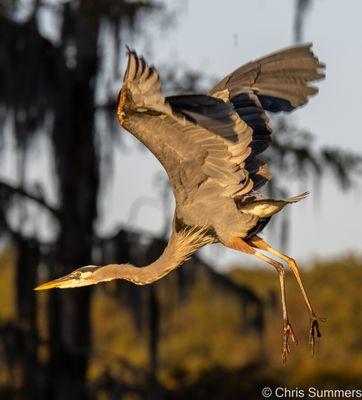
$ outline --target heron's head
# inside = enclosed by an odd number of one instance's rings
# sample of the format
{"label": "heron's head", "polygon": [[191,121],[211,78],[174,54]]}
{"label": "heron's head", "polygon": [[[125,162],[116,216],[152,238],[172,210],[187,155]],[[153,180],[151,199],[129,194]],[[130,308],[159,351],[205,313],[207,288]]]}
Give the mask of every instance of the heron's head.
{"label": "heron's head", "polygon": [[96,284],[104,279],[100,279],[99,273],[96,273],[103,267],[94,266],[90,265],[77,269],[69,274],[54,280],[45,283],[35,288],[35,290],[45,290],[55,288],[59,288],[63,289],[66,288],[70,288],[81,287]]}

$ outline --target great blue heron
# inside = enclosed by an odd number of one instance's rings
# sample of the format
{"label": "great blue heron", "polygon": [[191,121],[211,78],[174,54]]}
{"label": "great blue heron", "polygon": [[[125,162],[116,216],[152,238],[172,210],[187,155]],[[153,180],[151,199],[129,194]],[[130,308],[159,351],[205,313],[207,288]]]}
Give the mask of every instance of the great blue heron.
{"label": "great blue heron", "polygon": [[271,130],[266,112],[291,111],[307,102],[309,97],[319,90],[308,83],[324,77],[324,64],[320,63],[311,50],[311,43],[282,50],[242,66],[220,81],[208,94],[165,97],[162,91],[158,72],[133,50],[129,50],[129,59],[118,101],[117,113],[120,124],[153,152],[168,174],[176,202],[172,233],[167,246],[158,260],[142,268],[127,264],[112,264],[104,266],[87,266],[78,269],[68,275],[41,285],[36,290],[79,287],[117,279],[124,279],[139,285],[149,284],[161,278],[177,267],[198,249],[209,243],[221,243],[226,246],[256,256],[273,266],[279,275],[283,316],[282,355],[284,363],[290,350],[288,342],[289,336],[296,341],[287,313],[283,264],[259,251],[263,250],[278,257],[289,265],[299,285],[309,312],[311,324],[309,333],[311,346],[314,351],[315,335],[320,336],[318,320],[309,300],[294,260],[271,247],[258,235],[274,215],[286,205],[297,202],[306,197],[307,193],[284,200],[269,198],[256,191],[272,178],[266,164],[259,156],[271,143]]}

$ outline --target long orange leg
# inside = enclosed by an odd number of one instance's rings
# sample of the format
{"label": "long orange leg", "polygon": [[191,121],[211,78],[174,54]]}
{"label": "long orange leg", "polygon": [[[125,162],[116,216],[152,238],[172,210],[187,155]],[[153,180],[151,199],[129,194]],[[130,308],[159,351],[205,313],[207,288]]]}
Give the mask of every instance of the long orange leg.
{"label": "long orange leg", "polygon": [[281,295],[283,322],[282,349],[282,359],[284,364],[288,353],[290,353],[289,338],[289,334],[291,337],[293,342],[298,343],[292,327],[289,321],[287,308],[285,286],[285,270],[282,264],[256,250],[250,245],[246,242],[239,238],[234,238],[233,242],[227,243],[227,246],[232,248],[255,256],[273,266],[277,270],[279,278]]}
{"label": "long orange leg", "polygon": [[310,319],[309,342],[312,348],[312,352],[314,355],[315,345],[315,333],[319,338],[321,336],[318,319],[312,307],[307,294],[304,286],[295,260],[280,252],[274,249],[262,239],[258,236],[254,236],[254,237],[247,241],[254,247],[270,252],[283,260],[288,264],[294,275],[297,281],[304,298],[307,307],[309,312]]}

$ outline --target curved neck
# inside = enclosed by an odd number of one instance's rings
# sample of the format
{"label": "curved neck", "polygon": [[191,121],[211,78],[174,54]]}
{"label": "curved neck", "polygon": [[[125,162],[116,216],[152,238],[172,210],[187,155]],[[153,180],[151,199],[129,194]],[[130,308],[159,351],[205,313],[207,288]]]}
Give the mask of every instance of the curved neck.
{"label": "curved neck", "polygon": [[99,270],[100,280],[105,281],[115,279],[122,279],[130,281],[138,285],[144,285],[149,284],[160,279],[179,266],[197,250],[207,244],[213,242],[212,238],[206,235],[204,230],[196,229],[188,229],[190,230],[177,233],[173,231],[167,246],[161,256],[154,262],[147,266],[141,268],[130,264],[110,264],[105,266]]}

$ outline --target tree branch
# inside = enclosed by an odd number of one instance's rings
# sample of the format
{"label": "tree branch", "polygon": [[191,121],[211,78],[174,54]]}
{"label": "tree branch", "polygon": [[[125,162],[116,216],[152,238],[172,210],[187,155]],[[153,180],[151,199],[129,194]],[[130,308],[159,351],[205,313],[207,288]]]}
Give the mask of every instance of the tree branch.
{"label": "tree branch", "polygon": [[54,207],[50,205],[41,197],[32,194],[24,190],[23,188],[15,187],[9,184],[4,182],[0,182],[0,193],[1,191],[5,192],[11,196],[17,194],[21,196],[31,200],[40,205],[51,213],[56,217],[59,218],[60,214],[59,210]]}

